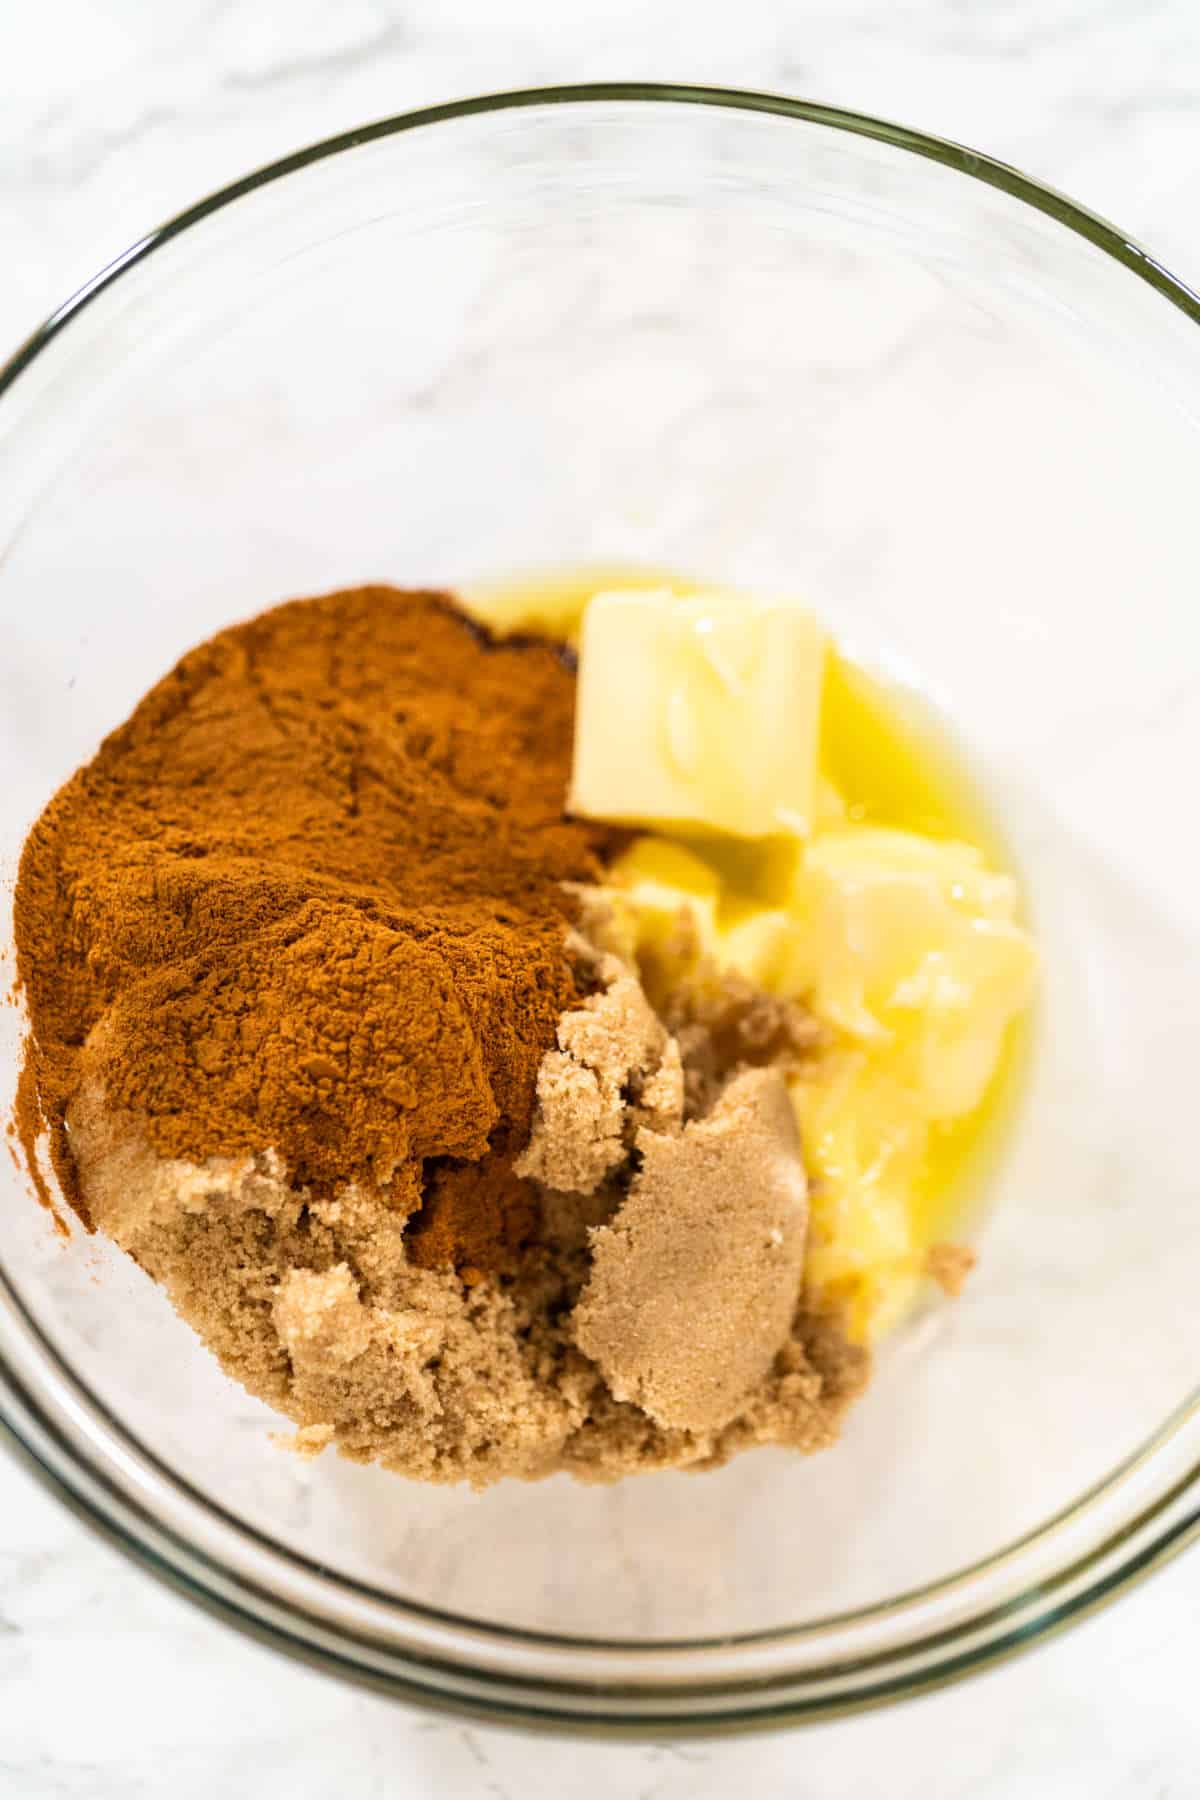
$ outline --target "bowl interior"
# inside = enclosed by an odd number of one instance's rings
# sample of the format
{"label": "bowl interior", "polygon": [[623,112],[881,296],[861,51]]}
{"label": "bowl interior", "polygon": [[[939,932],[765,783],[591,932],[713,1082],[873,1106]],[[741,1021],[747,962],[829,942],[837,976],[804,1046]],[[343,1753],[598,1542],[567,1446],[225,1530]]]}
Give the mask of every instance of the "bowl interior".
{"label": "bowl interior", "polygon": [[[793,119],[710,108],[602,102],[473,115],[359,145],[253,191],[158,247],[64,325],[0,403],[1,847],[5,908],[23,835],[47,797],[187,645],[282,597],[370,580],[450,585],[524,566],[623,558],[804,591],[847,645],[930,694],[976,758],[1026,881],[1047,970],[1029,1092],[981,1234],[981,1265],[961,1300],[920,1315],[891,1342],[837,1452],[809,1460],[762,1451],[706,1477],[664,1475],[597,1490],[556,1480],[484,1493],[428,1490],[327,1457],[305,1464],[272,1446],[273,1416],[229,1383],[135,1266],[79,1232],[64,1246],[5,1161],[0,1264],[47,1343],[124,1431],[209,1502],[291,1550],[393,1596],[491,1623],[581,1637],[704,1639],[802,1625],[893,1599],[996,1552],[1071,1504],[1139,1449],[1193,1390],[1199,1334],[1193,1292],[1200,1235],[1188,1125],[1199,972],[1200,862],[1188,804],[1200,747],[1193,515],[1200,468],[1196,327],[1102,251],[1015,197],[895,147]],[[13,1086],[21,1018],[0,1010],[4,1085]]]}

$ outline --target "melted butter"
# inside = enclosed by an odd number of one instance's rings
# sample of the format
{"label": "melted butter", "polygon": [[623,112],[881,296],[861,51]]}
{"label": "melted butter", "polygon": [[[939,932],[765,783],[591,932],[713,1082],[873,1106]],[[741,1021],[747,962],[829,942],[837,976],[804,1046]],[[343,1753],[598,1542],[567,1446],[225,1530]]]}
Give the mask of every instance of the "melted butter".
{"label": "melted butter", "polygon": [[[822,778],[849,820],[965,842],[980,848],[995,871],[1013,872],[1003,837],[949,730],[911,689],[877,678],[838,649],[829,650],[821,707],[820,764]],[[864,1336],[893,1323],[913,1294],[925,1251],[937,1242],[967,1233],[975,1220],[1022,1090],[1032,1032],[1027,1014],[1009,1028],[1002,1055],[981,1103],[958,1121],[930,1127],[922,1154],[906,1177],[909,1217],[909,1249],[894,1271],[893,1293],[874,1318],[858,1317]],[[594,563],[471,584],[462,591],[464,604],[497,631],[540,631],[572,642],[586,604],[597,591],[661,587],[680,593],[693,592],[707,584],[658,567]],[[790,883],[797,853],[793,842],[715,842],[708,838],[691,843],[718,872],[726,891],[724,906],[779,905]]]}
{"label": "melted butter", "polygon": [[[823,699],[821,735],[822,771],[845,799],[851,819],[969,843],[982,850],[995,871],[1015,874],[1003,834],[950,731],[917,695],[899,684],[886,683],[835,651],[829,655]],[[1022,1092],[1031,1043],[1031,1018],[1027,1011],[1009,1028],[1000,1060],[980,1106],[955,1122],[931,1127],[927,1151],[910,1187],[915,1239],[922,1248],[971,1228]]]}

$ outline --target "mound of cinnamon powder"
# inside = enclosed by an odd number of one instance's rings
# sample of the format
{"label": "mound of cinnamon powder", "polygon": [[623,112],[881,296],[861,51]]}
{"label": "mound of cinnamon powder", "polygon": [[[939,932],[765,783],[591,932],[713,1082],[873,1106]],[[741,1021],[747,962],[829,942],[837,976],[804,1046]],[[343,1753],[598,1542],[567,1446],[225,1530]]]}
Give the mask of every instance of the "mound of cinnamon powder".
{"label": "mound of cinnamon powder", "polygon": [[80,1091],[102,1093],[109,1114],[128,1116],[151,1151],[190,1163],[273,1150],[294,1185],[319,1198],[350,1182],[385,1191],[402,1217],[425,1207],[409,1235],[413,1261],[495,1267],[531,1232],[530,1193],[508,1166],[528,1138],[537,1067],[578,987],[562,943],[570,906],[561,884],[594,876],[609,834],[563,815],[573,725],[574,677],[557,646],[529,639],[494,642],[444,595],[372,587],[287,604],[224,632],[184,657],[48,806],[24,846],[15,903],[18,964],[33,1028],[18,1113],[27,1156],[44,1121],[59,1182],[72,1206],[89,1222],[65,1119]]}

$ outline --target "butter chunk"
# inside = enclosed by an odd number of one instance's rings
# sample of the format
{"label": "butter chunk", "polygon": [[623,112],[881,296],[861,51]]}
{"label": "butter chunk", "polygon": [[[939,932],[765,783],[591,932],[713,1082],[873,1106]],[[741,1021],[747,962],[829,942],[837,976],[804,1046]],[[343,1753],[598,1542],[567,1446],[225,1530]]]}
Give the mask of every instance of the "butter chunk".
{"label": "butter chunk", "polygon": [[813,615],[797,600],[720,591],[678,594],[666,588],[598,593],[588,606],[582,623],[570,811],[587,817],[730,834],[751,839],[809,836],[816,812],[819,715],[827,640]]}
{"label": "butter chunk", "polygon": [[807,995],[817,1015],[887,1060],[922,1117],[939,1123],[963,1117],[980,1104],[1003,1054],[1008,1028],[1030,1003],[1038,962],[1032,939],[1017,921],[1018,893],[1012,877],[990,871],[976,847],[873,826],[849,827],[819,836],[810,847],[792,898],[794,929],[777,981],[781,992]]}

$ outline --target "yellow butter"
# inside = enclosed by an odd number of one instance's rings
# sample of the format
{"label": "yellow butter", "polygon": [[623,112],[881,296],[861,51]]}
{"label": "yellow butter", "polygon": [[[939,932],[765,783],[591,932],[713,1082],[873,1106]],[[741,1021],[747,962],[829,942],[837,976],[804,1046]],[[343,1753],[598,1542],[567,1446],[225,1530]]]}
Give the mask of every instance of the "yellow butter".
{"label": "yellow butter", "polygon": [[683,594],[659,588],[597,593],[585,611],[580,635],[575,746],[569,806],[575,814],[686,831],[711,831],[744,838],[807,837],[813,826],[817,803],[817,758],[826,638],[812,614],[796,600],[720,591]]}
{"label": "yellow butter", "polygon": [[921,1117],[938,1123],[955,1119],[979,1106],[999,1062],[1009,1026],[1030,1000],[1037,962],[1031,940],[1017,922],[1017,889],[1009,876],[989,871],[980,852],[968,844],[933,840],[896,830],[850,825],[814,839],[797,878],[792,907],[796,925],[781,982],[784,990],[807,997],[817,1014],[847,1036],[884,1056]]}
{"label": "yellow butter", "polygon": [[[637,955],[665,986],[694,952],[812,1007],[827,1029],[824,1046],[792,1082],[811,1185],[808,1288],[818,1304],[843,1304],[853,1334],[875,1340],[903,1315],[920,1287],[929,1245],[958,1233],[1017,1087],[1035,957],[992,823],[944,730],[908,690],[879,682],[824,641],[810,620],[809,688],[790,669],[777,688],[753,682],[768,631],[753,622],[761,603],[747,596],[708,594],[671,572],[590,569],[518,583],[476,605],[494,629],[548,629],[578,642],[595,593],[605,597],[593,656],[585,643],[580,677],[579,802],[596,810],[676,834],[639,837],[610,870],[622,954]],[[764,722],[782,694],[804,714],[782,751],[792,767],[780,775],[744,726],[758,692]],[[784,835],[768,810],[781,793],[805,833]],[[686,641],[707,618],[713,625],[707,646]],[[630,608],[604,621],[619,587]],[[643,627],[654,645],[639,666]],[[675,765],[693,762],[690,783]]]}

